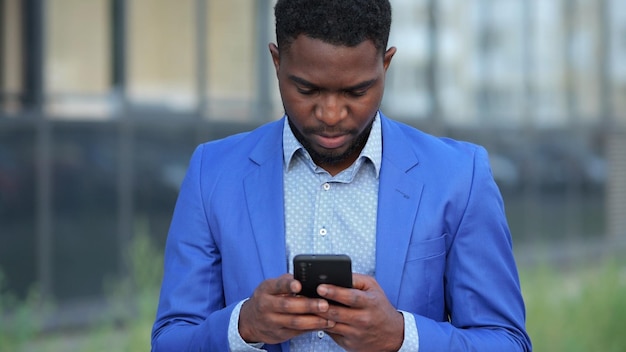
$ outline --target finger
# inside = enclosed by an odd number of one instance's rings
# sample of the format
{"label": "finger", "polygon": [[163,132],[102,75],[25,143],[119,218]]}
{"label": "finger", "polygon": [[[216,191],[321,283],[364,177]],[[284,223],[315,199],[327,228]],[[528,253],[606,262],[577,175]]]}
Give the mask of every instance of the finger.
{"label": "finger", "polygon": [[285,296],[281,297],[277,296],[272,296],[263,302],[266,305],[260,309],[266,321],[265,327],[272,326],[280,327],[282,329],[303,331],[310,330],[318,330],[333,327],[335,322],[321,316],[322,312],[328,309],[328,302],[322,299],[314,299],[303,297]]}
{"label": "finger", "polygon": [[269,341],[280,342],[306,331],[320,330],[333,327],[336,323],[320,316],[318,312],[328,309],[328,302],[322,299],[314,299],[292,296],[259,294],[255,293],[252,298],[244,303],[240,312],[239,326],[241,335],[247,341]]}
{"label": "finger", "polygon": [[328,284],[322,284],[317,287],[317,293],[322,297],[331,301],[337,302],[349,307],[358,308],[362,305],[359,302],[363,299],[360,297],[363,293],[359,290],[351,289]]}
{"label": "finger", "polygon": [[259,290],[265,294],[274,295],[288,295],[297,293],[301,288],[300,283],[293,279],[293,276],[290,274],[285,274],[275,279],[270,279],[263,282],[259,285]]}
{"label": "finger", "polygon": [[375,287],[379,287],[376,281],[373,277],[366,275],[354,273],[353,276],[353,288],[359,290],[366,291]]}
{"label": "finger", "polygon": [[328,311],[329,305],[327,301],[323,299],[315,299],[302,296],[274,296],[273,299],[267,301],[272,305],[272,311],[285,314],[319,314]]}
{"label": "finger", "polygon": [[298,331],[302,332],[309,331],[315,331],[329,329],[333,328],[337,323],[333,321],[316,315],[302,314],[297,315],[282,315],[277,318],[277,322],[283,327],[290,330]]}

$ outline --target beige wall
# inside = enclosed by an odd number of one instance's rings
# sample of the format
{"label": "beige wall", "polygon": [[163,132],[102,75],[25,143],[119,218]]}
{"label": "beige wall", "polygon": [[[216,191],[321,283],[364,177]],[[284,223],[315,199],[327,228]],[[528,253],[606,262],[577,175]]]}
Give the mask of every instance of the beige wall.
{"label": "beige wall", "polygon": [[254,42],[255,36],[255,15],[254,2],[249,0],[231,0],[227,1],[211,0],[208,7],[208,55],[209,65],[208,76],[210,84],[210,95],[215,98],[238,99],[253,99],[256,77],[254,69],[258,56],[267,53],[258,53]]}
{"label": "beige wall", "polygon": [[2,61],[4,68],[4,73],[3,82],[0,82],[0,87],[6,91],[12,93],[20,92],[22,88],[21,80],[22,62],[22,57],[21,53],[22,49],[21,43],[19,39],[21,36],[21,12],[20,8],[21,4],[21,0],[4,0],[4,8],[0,9],[0,14],[4,15],[0,22],[0,26],[3,26],[4,37],[2,41],[5,45],[3,52],[4,57]]}
{"label": "beige wall", "polygon": [[[197,96],[198,68],[196,46],[196,2],[192,0],[130,0],[129,5],[129,90],[131,99],[140,102],[168,102],[172,107],[183,109],[193,108],[198,101]],[[256,76],[255,72],[256,50],[254,40],[255,12],[253,0],[207,0],[207,19],[206,54],[207,62],[203,63],[206,73],[208,107],[218,113],[228,114],[229,110],[237,114],[248,114],[247,109],[240,109],[250,104],[256,94]]]}
{"label": "beige wall", "polygon": [[194,51],[195,43],[195,26],[194,7],[195,0],[129,0],[128,5],[128,74],[129,92],[131,100],[143,102],[153,102],[158,101],[187,106],[195,103],[195,55]]}
{"label": "beige wall", "polygon": [[44,2],[45,6],[45,44],[45,89],[48,94],[68,93],[91,94],[104,94],[108,92],[110,84],[110,61],[109,0],[49,0]]}

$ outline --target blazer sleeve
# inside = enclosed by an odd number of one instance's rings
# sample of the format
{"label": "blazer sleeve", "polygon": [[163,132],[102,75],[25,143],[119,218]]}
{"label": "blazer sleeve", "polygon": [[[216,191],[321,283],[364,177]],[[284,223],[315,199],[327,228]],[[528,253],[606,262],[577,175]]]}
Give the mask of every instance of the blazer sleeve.
{"label": "blazer sleeve", "polygon": [[420,344],[419,352],[448,351],[532,351],[529,336],[525,333],[525,309],[512,249],[512,245],[501,196],[492,176],[486,151],[482,147],[478,147],[475,156],[470,193],[457,230],[448,249],[444,280],[445,301],[449,322],[441,322],[419,315],[415,315]]}
{"label": "blazer sleeve", "polygon": [[198,351],[202,350],[219,351],[228,351],[227,329],[231,313],[236,304],[225,306],[224,292],[222,283],[221,254],[212,236],[203,201],[205,191],[201,173],[203,160],[202,145],[193,153],[187,173],[181,187],[167,238],[164,262],[164,273],[156,319],[152,331],[152,351]]}

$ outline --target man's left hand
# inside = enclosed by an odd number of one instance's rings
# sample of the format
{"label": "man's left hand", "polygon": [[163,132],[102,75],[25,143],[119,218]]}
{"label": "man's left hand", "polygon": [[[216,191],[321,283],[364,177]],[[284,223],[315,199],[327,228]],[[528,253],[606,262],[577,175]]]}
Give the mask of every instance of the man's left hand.
{"label": "man's left hand", "polygon": [[336,322],[335,326],[325,330],[333,339],[339,345],[348,351],[396,351],[400,349],[404,338],[404,319],[402,314],[391,305],[382,289],[373,277],[359,274],[353,274],[353,288],[349,289],[331,285],[320,285],[317,290],[319,295],[324,298],[344,304],[346,307],[331,305],[328,311],[319,315],[329,320]]}

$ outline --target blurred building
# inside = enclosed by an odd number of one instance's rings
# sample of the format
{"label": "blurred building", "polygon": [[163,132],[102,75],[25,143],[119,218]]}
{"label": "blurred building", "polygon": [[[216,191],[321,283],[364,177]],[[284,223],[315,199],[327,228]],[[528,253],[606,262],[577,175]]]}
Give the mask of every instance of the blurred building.
{"label": "blurred building", "polygon": [[[148,231],[159,244],[164,241],[178,188],[192,150],[198,143],[248,129],[281,117],[282,109],[267,46],[273,39],[273,0],[0,0],[0,268],[5,272],[9,287],[23,293],[36,282],[45,294],[67,301],[101,294],[103,278],[125,273],[124,249],[136,231]],[[519,242],[599,239],[624,228],[618,220],[626,218],[626,194],[623,190],[625,147],[620,138],[626,125],[626,3],[622,0],[392,0],[394,15],[390,44],[399,48],[389,72],[383,109],[387,114],[430,132],[474,141],[489,148],[494,175],[504,193],[514,239]]]}
{"label": "blurred building", "polygon": [[[513,127],[565,127],[573,124],[598,125],[608,118],[605,110],[619,112],[610,117],[624,124],[623,97],[626,93],[626,83],[623,72],[626,68],[626,44],[622,43],[626,30],[626,3],[618,1],[572,0],[530,0],[526,1],[458,0],[433,1],[427,0],[396,0],[394,4],[394,23],[391,44],[400,47],[392,69],[388,91],[387,108],[403,116],[417,118],[437,111],[447,125],[491,125]],[[429,72],[434,68],[435,82],[429,82]]]}

